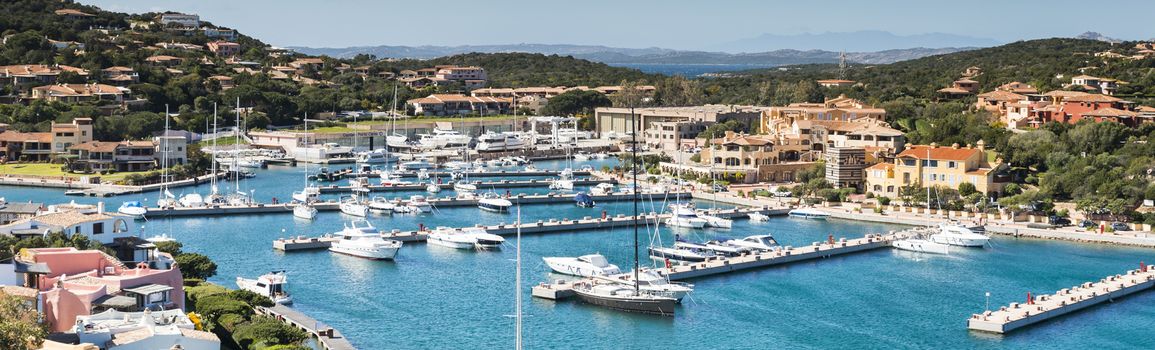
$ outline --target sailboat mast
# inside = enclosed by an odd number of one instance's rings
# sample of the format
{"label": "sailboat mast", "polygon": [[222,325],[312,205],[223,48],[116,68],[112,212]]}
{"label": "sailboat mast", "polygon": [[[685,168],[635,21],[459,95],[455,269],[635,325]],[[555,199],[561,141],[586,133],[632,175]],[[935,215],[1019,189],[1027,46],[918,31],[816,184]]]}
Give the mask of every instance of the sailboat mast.
{"label": "sailboat mast", "polygon": [[236,100],[235,117],[236,128],[234,132],[234,151],[233,156],[234,188],[236,193],[241,193],[239,163],[239,148],[241,127],[239,114],[240,111],[239,96]]}
{"label": "sailboat mast", "polygon": [[[639,211],[638,204],[640,199],[639,195],[638,178],[637,180],[638,172],[637,143],[638,127],[634,113],[634,109],[631,105],[630,112],[631,117],[632,139],[632,144],[631,151],[632,155],[630,171],[632,172],[633,194],[633,203],[634,219],[638,220]],[[638,240],[639,226],[635,222],[634,229],[634,275],[633,277],[635,290],[635,294],[640,293],[639,278],[639,270]]]}
{"label": "sailboat mast", "polygon": [[169,128],[169,105],[166,103],[165,108],[164,122],[165,120],[165,130],[160,139],[162,155],[162,174],[161,179],[162,185],[161,198],[167,197],[168,191],[168,147],[169,147],[167,139]]}
{"label": "sailboat mast", "polygon": [[516,255],[516,314],[515,319],[516,337],[515,350],[522,350],[522,292],[521,247],[520,243],[521,237],[521,208],[519,203],[517,207],[517,232]]}
{"label": "sailboat mast", "polygon": [[217,147],[218,130],[217,119],[218,108],[216,102],[214,102],[213,131],[213,138],[212,143],[213,153],[211,166],[212,170],[211,187],[211,194],[216,195],[218,191],[217,186],[217,178],[218,174],[217,167],[217,155],[216,157]]}

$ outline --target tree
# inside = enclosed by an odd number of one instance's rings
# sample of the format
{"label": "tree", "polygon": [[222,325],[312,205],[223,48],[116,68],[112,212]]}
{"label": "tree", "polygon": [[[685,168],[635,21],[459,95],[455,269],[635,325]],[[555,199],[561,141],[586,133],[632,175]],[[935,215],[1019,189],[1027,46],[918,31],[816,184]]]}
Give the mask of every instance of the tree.
{"label": "tree", "polygon": [[572,90],[558,95],[550,99],[547,104],[542,110],[541,115],[564,116],[584,114],[587,115],[592,114],[595,109],[599,107],[606,107],[610,106],[614,103],[603,94],[599,92],[591,90]]}
{"label": "tree", "polygon": [[217,265],[206,256],[196,253],[184,253],[174,257],[181,271],[184,278],[189,279],[199,279],[203,280],[216,275]]}
{"label": "tree", "polygon": [[42,321],[36,308],[20,298],[0,291],[0,349],[13,350],[30,350],[39,349],[48,333],[47,325]]}
{"label": "tree", "polygon": [[162,241],[155,244],[157,248],[160,252],[164,252],[169,254],[173,256],[174,258],[182,254],[182,250],[183,244],[179,242],[175,241]]}
{"label": "tree", "polygon": [[959,184],[958,191],[959,195],[966,197],[978,192],[975,185],[969,182],[964,182]]}
{"label": "tree", "polygon": [[256,317],[249,322],[238,325],[233,333],[234,340],[243,347],[260,348],[271,345],[278,344],[298,344],[309,338],[308,335],[303,331],[285,324],[272,318],[263,316]]}

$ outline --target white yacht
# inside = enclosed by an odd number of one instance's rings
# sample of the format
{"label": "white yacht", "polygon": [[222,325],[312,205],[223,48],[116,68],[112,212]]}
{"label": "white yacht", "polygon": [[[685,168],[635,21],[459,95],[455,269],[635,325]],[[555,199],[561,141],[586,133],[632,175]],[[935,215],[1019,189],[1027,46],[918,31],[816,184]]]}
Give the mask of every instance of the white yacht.
{"label": "white yacht", "polygon": [[293,213],[294,217],[303,219],[310,220],[314,219],[318,214],[318,210],[310,204],[302,202],[299,202],[293,205]]}
{"label": "white yacht", "polygon": [[892,246],[897,249],[923,253],[944,254],[949,254],[949,246],[945,244],[935,242],[923,239],[915,239],[911,239],[897,240],[892,242]]}
{"label": "white yacht", "polygon": [[118,209],[117,212],[121,214],[129,216],[135,219],[143,219],[147,212],[147,210],[140,201],[128,201],[123,203]]}
{"label": "white yacht", "polygon": [[383,149],[361,152],[356,154],[356,164],[385,164],[396,161],[396,157],[389,155],[389,153]]}
{"label": "white yacht", "polygon": [[427,243],[440,246],[456,249],[498,249],[504,241],[502,237],[488,233],[483,229],[475,227],[471,227],[461,230],[445,227],[439,227],[429,234],[427,238]]}
{"label": "white yacht", "polygon": [[590,188],[590,194],[595,195],[608,195],[614,193],[614,185],[610,183],[599,183],[599,184]]}
{"label": "white yacht", "polygon": [[439,193],[442,189],[440,185],[436,183],[431,183],[426,186],[426,192],[431,193]]}
{"label": "white yacht", "polygon": [[971,247],[983,247],[987,245],[990,239],[988,236],[977,233],[966,227],[954,224],[942,224],[939,228],[939,232],[930,236],[931,241],[938,243],[956,246]]}
{"label": "white yacht", "polygon": [[700,229],[705,227],[707,223],[707,220],[700,218],[694,210],[694,206],[690,203],[683,204],[670,204],[671,216],[665,220],[665,223],[670,226]]}
{"label": "white yacht", "polygon": [[675,263],[689,263],[702,262],[706,260],[707,256],[695,251],[687,249],[672,247],[651,247],[649,250],[649,254],[653,260],[666,263],[667,265]]}
{"label": "white yacht", "polygon": [[725,241],[725,243],[732,246],[745,247],[753,250],[762,251],[767,251],[779,249],[780,247],[779,243],[774,239],[772,235],[767,234],[765,235],[754,235],[745,237],[741,239],[733,239]]}
{"label": "white yacht", "polygon": [[368,221],[360,220],[346,225],[342,231],[335,233],[341,238],[333,242],[329,249],[333,252],[364,258],[378,260],[393,260],[402,246],[402,242],[394,240],[386,240]]}
{"label": "white yacht", "polygon": [[181,207],[190,208],[200,208],[205,206],[205,202],[203,197],[199,194],[196,193],[184,194],[178,201],[178,203]]}
{"label": "white yacht", "polygon": [[459,193],[471,193],[477,191],[477,186],[473,184],[467,183],[462,181],[454,182],[453,190]]}
{"label": "white yacht", "polygon": [[816,209],[817,208],[808,207],[806,208],[802,208],[794,209],[788,212],[789,217],[796,217],[800,218],[820,220],[824,220],[830,216],[830,213]]}
{"label": "white yacht", "polygon": [[428,213],[432,212],[432,206],[424,196],[420,195],[412,195],[409,199],[408,206],[411,212],[418,213]]}
{"label": "white yacht", "polygon": [[292,304],[293,300],[285,287],[287,283],[287,278],[284,271],[275,271],[260,276],[256,279],[248,279],[240,277],[236,277],[236,284],[240,290],[247,290],[268,298],[275,303],[285,305]]}
{"label": "white yacht", "polygon": [[462,161],[449,161],[442,164],[444,168],[452,170],[462,170],[467,169],[471,167],[471,163]]}
{"label": "white yacht", "polygon": [[[641,269],[638,273],[638,288],[643,291],[653,295],[672,298],[679,302],[686,296],[693,292],[693,285],[688,283],[672,282],[665,276],[659,274],[653,270],[647,269]],[[627,280],[607,279],[603,278],[603,280],[609,280],[628,285],[632,285],[631,281]],[[632,272],[625,275],[629,278],[633,277]]]}
{"label": "white yacht", "polygon": [[577,153],[573,155],[573,160],[578,161],[589,161],[591,158],[589,154],[587,153],[581,152],[583,153]]}
{"label": "white yacht", "polygon": [[768,222],[770,218],[768,215],[758,212],[752,212],[747,214],[747,215],[752,222]]}
{"label": "white yacht", "polygon": [[384,197],[376,196],[367,204],[368,210],[375,212],[388,214],[393,212],[395,208],[395,204]]}
{"label": "white yacht", "polygon": [[360,201],[358,196],[350,196],[342,200],[339,206],[340,211],[344,214],[360,217],[365,217],[368,213],[368,207]]}
{"label": "white yacht", "polygon": [[392,172],[386,171],[382,171],[379,175],[381,179],[381,184],[385,186],[389,186],[398,185],[396,186],[405,185],[409,185],[414,183],[403,179],[400,175]]}
{"label": "white yacht", "polygon": [[422,149],[433,149],[456,148],[464,147],[468,145],[472,138],[457,131],[451,130],[434,129],[431,134],[419,134],[419,138],[418,142]]}
{"label": "white yacht", "polygon": [[609,263],[607,259],[601,254],[590,254],[580,256],[576,258],[570,257],[543,257],[544,262],[555,272],[570,275],[582,277],[603,276],[608,276],[622,273],[618,266]]}
{"label": "white yacht", "polygon": [[706,220],[706,226],[720,228],[732,228],[733,221],[729,219],[713,215],[703,214],[699,214],[698,217]]}
{"label": "white yacht", "polygon": [[310,203],[314,202],[319,198],[320,192],[320,187],[307,185],[303,190],[299,191],[293,191],[291,198],[294,200],[304,203]]}
{"label": "white yacht", "polygon": [[425,169],[430,169],[435,167],[434,163],[427,159],[420,158],[405,162],[400,164],[400,168],[404,170],[409,170],[411,171]]}
{"label": "white yacht", "polygon": [[483,195],[483,197],[478,200],[478,207],[482,210],[493,212],[508,212],[513,205],[508,199],[502,198],[497,194],[493,192],[488,192]]}
{"label": "white yacht", "polygon": [[487,132],[486,134],[480,135],[477,139],[477,143],[475,149],[479,152],[493,152],[517,150],[524,148],[525,142],[515,135],[501,133]]}

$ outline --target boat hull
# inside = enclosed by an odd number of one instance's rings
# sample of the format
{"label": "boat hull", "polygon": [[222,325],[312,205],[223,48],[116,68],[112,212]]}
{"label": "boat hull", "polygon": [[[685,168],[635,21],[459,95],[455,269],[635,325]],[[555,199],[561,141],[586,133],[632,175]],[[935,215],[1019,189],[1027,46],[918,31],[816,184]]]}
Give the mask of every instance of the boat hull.
{"label": "boat hull", "polygon": [[585,303],[622,311],[642,313],[665,316],[674,316],[676,305],[676,300],[672,298],[662,298],[648,299],[621,297],[598,295],[575,289],[575,293],[578,299]]}
{"label": "boat hull", "polygon": [[438,237],[429,237],[427,240],[427,244],[445,247],[455,249],[462,249],[462,250],[474,248],[474,242],[470,242],[449,240]]}
{"label": "boat hull", "polygon": [[933,235],[930,237],[933,242],[942,244],[966,247],[985,247],[990,238],[970,238],[941,235]]}
{"label": "boat hull", "polygon": [[343,247],[335,245],[328,249],[332,252],[350,256],[372,260],[394,260],[400,248],[380,248],[371,250],[363,249],[356,249]]}

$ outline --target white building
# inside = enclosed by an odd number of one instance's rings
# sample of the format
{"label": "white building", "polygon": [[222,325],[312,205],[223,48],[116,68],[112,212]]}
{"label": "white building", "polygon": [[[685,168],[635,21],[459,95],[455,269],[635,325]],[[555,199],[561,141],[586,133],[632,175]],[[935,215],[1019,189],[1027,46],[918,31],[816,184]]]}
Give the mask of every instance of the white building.
{"label": "white building", "polygon": [[49,233],[58,231],[70,236],[76,234],[83,234],[91,240],[106,244],[113,244],[115,239],[134,236],[136,231],[135,222],[131,217],[114,213],[104,213],[104,206],[101,202],[98,206],[72,205],[59,205],[49,206],[48,211],[43,214],[29,218],[16,221],[6,225],[0,226],[0,234],[8,234],[16,236],[43,236]]}
{"label": "white building", "polygon": [[187,147],[188,141],[186,137],[182,135],[175,135],[171,132],[170,134],[154,137],[155,150],[154,155],[159,165],[163,166],[163,160],[167,158],[167,164],[170,166],[178,164],[187,164]]}
{"label": "white building", "polygon": [[149,311],[127,313],[114,310],[109,310],[93,315],[77,316],[77,324],[73,330],[77,335],[81,343],[91,343],[108,350],[153,350],[178,348],[184,350],[220,350],[221,343],[218,337],[210,332],[196,330],[195,325],[183,311],[178,309],[153,312]]}
{"label": "white building", "polygon": [[193,15],[177,13],[165,13],[160,15],[156,18],[156,22],[163,26],[168,26],[175,23],[185,28],[200,28],[199,15]]}

